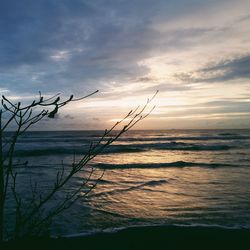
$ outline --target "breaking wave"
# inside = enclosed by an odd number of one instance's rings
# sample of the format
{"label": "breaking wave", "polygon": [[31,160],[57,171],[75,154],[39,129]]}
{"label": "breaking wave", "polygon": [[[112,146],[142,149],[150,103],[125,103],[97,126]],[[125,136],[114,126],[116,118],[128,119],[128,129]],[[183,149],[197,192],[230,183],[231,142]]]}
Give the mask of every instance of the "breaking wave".
{"label": "breaking wave", "polygon": [[[115,153],[123,153],[138,152],[142,152],[152,150],[162,150],[195,151],[223,151],[236,148],[236,144],[234,147],[233,145],[229,146],[224,144],[199,144],[176,142],[171,142],[167,143],[159,143],[137,144],[121,144],[111,145],[105,149],[101,152],[106,154]],[[38,156],[54,155],[83,154],[88,153],[89,148],[88,145],[75,146],[69,145],[61,145],[56,146],[49,146],[45,148],[40,147],[28,147],[24,148],[20,147],[16,150],[15,155],[19,157]]]}
{"label": "breaking wave", "polygon": [[120,169],[139,168],[143,169],[150,168],[159,168],[178,167],[206,167],[210,168],[227,167],[237,167],[237,166],[232,164],[214,163],[200,163],[180,161],[175,161],[177,162],[159,163],[146,163],[126,164],[106,164],[100,163],[96,165],[98,167],[104,169]]}

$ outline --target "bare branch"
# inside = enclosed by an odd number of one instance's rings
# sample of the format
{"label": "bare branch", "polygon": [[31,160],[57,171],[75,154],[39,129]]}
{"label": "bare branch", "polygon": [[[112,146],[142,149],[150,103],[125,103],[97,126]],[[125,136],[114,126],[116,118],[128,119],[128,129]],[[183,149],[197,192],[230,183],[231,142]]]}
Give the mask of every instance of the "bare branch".
{"label": "bare branch", "polygon": [[[96,169],[92,167],[88,173],[86,169],[91,160],[92,160],[127,131],[135,126],[136,124],[144,119],[154,110],[155,106],[149,109],[150,104],[157,94],[158,91],[150,98],[146,102],[143,106],[139,106],[129,112],[119,121],[114,124],[110,129],[106,129],[100,138],[95,142],[91,142],[87,152],[77,161],[74,153],[72,163],[69,169],[66,169],[63,162],[60,170],[56,174],[52,189],[45,193],[39,193],[37,183],[33,184],[30,179],[30,187],[31,197],[29,202],[24,204],[23,199],[19,197],[17,190],[17,173],[13,166],[18,166],[18,163],[13,162],[15,154],[16,145],[19,137],[34,125],[40,122],[44,117],[54,118],[61,108],[69,103],[82,100],[93,95],[98,92],[98,90],[80,98],[76,98],[72,95],[67,99],[62,101],[59,93],[47,99],[43,97],[40,91],[38,99],[33,101],[28,105],[22,106],[20,102],[14,103],[3,95],[1,102],[3,109],[0,109],[0,123],[2,120],[2,114],[8,114],[7,120],[3,126],[0,124],[0,140],[1,151],[3,145],[7,147],[4,154],[0,151],[1,161],[1,167],[7,169],[1,173],[4,180],[2,190],[0,190],[3,195],[2,201],[0,205],[4,210],[4,204],[8,191],[11,190],[15,201],[16,211],[15,238],[24,233],[30,233],[34,227],[37,232],[42,231],[42,226],[49,223],[53,217],[66,209],[70,208],[78,199],[86,197],[96,186],[105,173],[105,168],[101,173],[99,177],[93,183],[92,176]],[[88,174],[87,178],[73,191],[67,194],[65,198],[55,206],[51,208],[49,212],[45,212],[46,205],[51,201],[58,192],[62,191],[74,175],[84,170]],[[4,145],[2,140],[3,138],[3,132],[7,130],[12,123],[16,126],[15,132],[12,136],[11,140]],[[22,207],[25,207],[25,211],[22,213]],[[121,130],[116,129],[122,125]],[[4,228],[3,222],[0,226]]]}

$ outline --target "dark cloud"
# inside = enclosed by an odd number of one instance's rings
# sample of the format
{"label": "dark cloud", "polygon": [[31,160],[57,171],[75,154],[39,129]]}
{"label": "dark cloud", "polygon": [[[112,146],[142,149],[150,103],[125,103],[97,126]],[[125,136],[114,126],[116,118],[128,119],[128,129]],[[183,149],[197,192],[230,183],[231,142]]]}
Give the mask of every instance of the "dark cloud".
{"label": "dark cloud", "polygon": [[69,114],[68,114],[63,117],[66,119],[68,119],[73,120],[74,118],[75,117]]}
{"label": "dark cloud", "polygon": [[[9,1],[1,1],[0,16],[1,38],[1,49],[4,53],[0,61],[1,67],[15,68],[15,66],[26,65],[30,65],[38,63],[48,62],[50,53],[54,50],[62,49],[73,44],[72,43],[78,37],[77,30],[73,28],[80,16],[85,16],[91,14],[91,9],[80,1],[74,1],[74,5],[70,4],[70,1],[50,1],[46,0],[42,1],[34,1],[30,0],[19,1],[11,0]],[[82,31],[80,34],[78,26],[79,35],[82,36]],[[72,42],[68,41],[70,37]]]}
{"label": "dark cloud", "polygon": [[[197,1],[183,0],[179,2],[159,0],[153,3],[149,0],[126,1],[92,0],[25,0],[21,1],[13,0],[2,0],[0,4],[0,86],[19,93],[36,91],[51,92],[65,90],[69,92],[90,91],[104,86],[103,83],[114,81],[127,82],[131,79],[143,77],[148,73],[149,69],[145,66],[139,65],[138,62],[158,53],[165,52],[169,49],[186,46],[190,43],[189,38],[208,32],[208,29],[191,29],[173,30],[167,34],[163,33],[152,28],[152,23],[156,20],[173,20],[195,10]],[[185,7],[185,13],[181,7]]]}
{"label": "dark cloud", "polygon": [[236,58],[229,60],[222,61],[212,66],[205,68],[200,71],[205,72],[218,72],[222,71],[222,75],[220,76],[211,77],[211,81],[215,80],[218,81],[224,81],[228,80],[241,78],[245,78],[249,79],[250,77],[250,55],[244,55],[244,56]]}
{"label": "dark cloud", "polygon": [[176,79],[180,80],[183,82],[189,83],[194,82],[224,82],[237,79],[250,79],[250,55],[248,54],[243,56],[230,59],[223,60],[215,63],[210,63],[209,66],[205,67],[194,72],[182,73],[175,74]]}
{"label": "dark cloud", "polygon": [[[89,80],[93,84],[97,85],[97,81],[117,80],[117,78],[125,77],[127,78],[146,73],[147,68],[138,65],[137,60],[146,48],[142,45],[138,50],[138,40],[140,35],[146,39],[147,34],[143,35],[145,28],[142,20],[131,24],[124,16],[120,16],[120,12],[124,12],[128,11],[128,6],[121,11],[120,7],[106,8],[105,1],[99,4],[95,1],[82,1],[78,0],[74,1],[38,1],[29,1],[1,1],[0,12],[0,29],[1,27],[0,48],[1,55],[0,62],[1,84],[11,89],[24,90],[38,88],[45,91],[49,88],[52,92],[60,88],[71,88],[75,91],[84,84],[84,87],[88,89]],[[60,51],[64,51],[68,53],[65,60],[54,60]],[[108,0],[106,4],[111,4]]]}

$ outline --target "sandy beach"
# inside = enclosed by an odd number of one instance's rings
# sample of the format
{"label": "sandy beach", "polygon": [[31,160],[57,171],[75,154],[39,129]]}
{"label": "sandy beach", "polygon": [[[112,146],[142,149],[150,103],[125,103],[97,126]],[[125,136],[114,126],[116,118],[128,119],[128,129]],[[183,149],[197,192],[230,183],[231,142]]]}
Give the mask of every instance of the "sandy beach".
{"label": "sandy beach", "polygon": [[60,238],[56,239],[36,238],[9,242],[4,244],[2,249],[82,249],[107,249],[111,250],[126,249],[248,249],[250,241],[250,229],[225,229],[213,227],[209,228],[205,227],[181,227],[171,226],[167,227],[157,226],[150,226],[148,227],[137,227],[125,229],[116,232],[108,233],[100,233],[82,237]]}

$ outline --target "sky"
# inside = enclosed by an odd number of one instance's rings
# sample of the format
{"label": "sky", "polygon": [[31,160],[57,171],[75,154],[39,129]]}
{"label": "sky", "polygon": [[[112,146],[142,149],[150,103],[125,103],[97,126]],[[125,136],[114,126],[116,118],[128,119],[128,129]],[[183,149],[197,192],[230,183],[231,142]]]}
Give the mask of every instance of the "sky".
{"label": "sky", "polygon": [[53,121],[46,120],[41,123],[42,129],[64,130],[93,129],[102,129],[110,127],[118,119],[123,117],[129,110],[141,105],[159,89],[159,93],[154,100],[156,107],[152,114],[134,128],[139,129],[211,129],[250,128],[250,0],[103,0],[0,0],[0,93],[14,100],[31,101],[38,96],[38,90],[47,96],[59,93],[65,98],[71,94],[79,97],[99,89],[97,94],[80,102],[76,102],[64,107]]}

